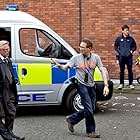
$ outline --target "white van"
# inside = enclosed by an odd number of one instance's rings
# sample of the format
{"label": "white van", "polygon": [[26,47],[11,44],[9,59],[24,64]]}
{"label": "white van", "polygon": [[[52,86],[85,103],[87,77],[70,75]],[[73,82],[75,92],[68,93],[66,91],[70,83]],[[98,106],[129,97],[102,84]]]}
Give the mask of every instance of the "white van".
{"label": "white van", "polygon": [[[14,66],[15,77],[18,82],[17,84],[18,92],[19,106],[31,106],[38,105],[36,106],[47,105],[61,105],[65,106],[68,111],[76,111],[82,108],[79,95],[75,86],[70,79],[74,77],[75,73],[75,68],[64,71],[51,64],[50,61],[51,58],[55,58],[60,63],[66,63],[72,56],[77,54],[77,52],[57,34],[51,29],[46,25],[36,18],[24,12],[18,11],[13,4],[12,6],[7,6],[7,10],[3,11],[0,11],[0,40],[9,40],[11,49],[10,56]],[[110,93],[107,97],[103,97],[99,96],[96,100],[107,100],[112,97],[113,87],[113,83],[110,89]],[[94,79],[97,81],[102,81],[101,75],[97,70],[94,75]]]}

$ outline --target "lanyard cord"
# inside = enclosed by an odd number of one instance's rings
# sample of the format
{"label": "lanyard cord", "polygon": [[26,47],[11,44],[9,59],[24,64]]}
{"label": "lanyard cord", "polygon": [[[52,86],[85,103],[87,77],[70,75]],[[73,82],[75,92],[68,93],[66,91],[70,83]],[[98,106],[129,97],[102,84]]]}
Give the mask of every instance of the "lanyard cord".
{"label": "lanyard cord", "polygon": [[86,61],[85,59],[85,56],[83,56],[84,62],[84,67],[85,69],[87,68],[85,67],[90,68],[90,65],[91,61],[89,61],[91,58],[91,52],[89,58],[88,56]]}
{"label": "lanyard cord", "polygon": [[[84,65],[85,71],[84,69],[85,75],[88,74],[91,80],[94,82],[93,76],[89,69],[90,69],[91,61],[91,54],[92,56],[91,52],[89,57],[87,57],[87,61],[86,61],[84,56],[83,55],[84,61]],[[88,63],[87,64],[87,62],[88,62]]]}

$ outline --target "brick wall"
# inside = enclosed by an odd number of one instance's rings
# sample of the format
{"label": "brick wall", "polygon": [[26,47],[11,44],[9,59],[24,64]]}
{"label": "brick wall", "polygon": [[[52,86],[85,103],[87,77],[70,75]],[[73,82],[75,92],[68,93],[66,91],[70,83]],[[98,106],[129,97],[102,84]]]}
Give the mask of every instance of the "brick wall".
{"label": "brick wall", "polygon": [[[68,42],[72,47],[77,48],[82,37],[87,37],[94,41],[94,49],[96,53],[100,55],[103,61],[104,65],[108,68],[109,72],[111,78],[119,78],[119,68],[116,62],[114,48],[113,46],[115,38],[121,33],[121,26],[124,24],[128,24],[130,27],[130,33],[135,39],[139,50],[140,38],[139,32],[140,26],[140,0],[131,1],[133,0],[85,0],[87,1],[81,0],[64,0],[66,1],[58,0],[1,0],[0,6],[0,10],[4,9],[4,6],[8,4],[18,4],[21,10],[29,13],[38,18],[48,25]],[[137,75],[139,75],[140,71],[138,67],[134,65],[134,77],[136,78]],[[127,70],[126,72],[126,79],[127,77]]]}

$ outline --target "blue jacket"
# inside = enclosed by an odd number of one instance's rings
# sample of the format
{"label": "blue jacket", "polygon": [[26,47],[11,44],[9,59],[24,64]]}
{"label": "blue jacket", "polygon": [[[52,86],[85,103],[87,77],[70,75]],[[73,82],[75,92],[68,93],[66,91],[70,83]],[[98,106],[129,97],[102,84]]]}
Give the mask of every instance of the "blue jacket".
{"label": "blue jacket", "polygon": [[132,53],[130,51],[134,52],[136,49],[137,48],[135,40],[134,41],[133,37],[129,36],[125,38],[122,34],[121,36],[119,36],[116,40],[114,45],[114,49],[118,52],[119,56],[127,57],[132,55]]}

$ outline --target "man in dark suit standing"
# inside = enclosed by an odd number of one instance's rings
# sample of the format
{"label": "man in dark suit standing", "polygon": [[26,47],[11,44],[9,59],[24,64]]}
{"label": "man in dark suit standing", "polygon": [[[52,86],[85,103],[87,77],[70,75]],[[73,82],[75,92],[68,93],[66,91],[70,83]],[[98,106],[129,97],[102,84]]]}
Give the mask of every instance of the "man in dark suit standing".
{"label": "man in dark suit standing", "polygon": [[11,60],[8,58],[9,56],[10,51],[9,42],[4,40],[1,40],[0,43],[0,134],[4,140],[23,140],[26,138],[21,138],[15,135],[14,136],[13,129],[14,121],[16,113],[16,107],[18,102],[17,93],[16,83],[14,78],[12,64]]}

